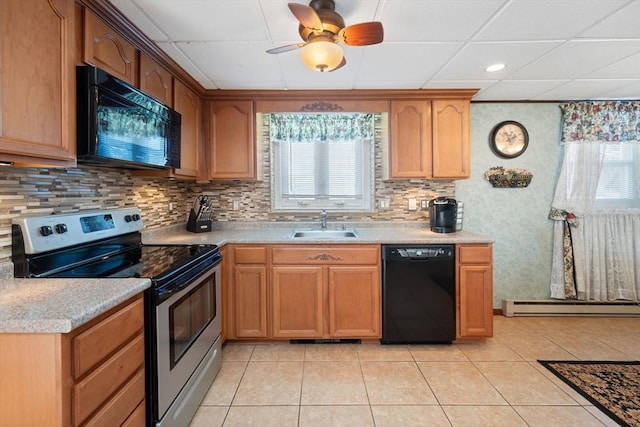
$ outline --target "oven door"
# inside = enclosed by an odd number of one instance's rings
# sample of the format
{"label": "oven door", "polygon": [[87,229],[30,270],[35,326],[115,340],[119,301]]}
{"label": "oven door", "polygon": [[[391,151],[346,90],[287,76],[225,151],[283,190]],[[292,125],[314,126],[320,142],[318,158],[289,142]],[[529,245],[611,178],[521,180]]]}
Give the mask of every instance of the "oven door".
{"label": "oven door", "polygon": [[155,389],[157,393],[156,420],[161,419],[218,338],[221,332],[221,288],[220,265],[217,265],[185,287],[162,301],[155,306],[155,344],[156,348],[153,355],[157,368]]}

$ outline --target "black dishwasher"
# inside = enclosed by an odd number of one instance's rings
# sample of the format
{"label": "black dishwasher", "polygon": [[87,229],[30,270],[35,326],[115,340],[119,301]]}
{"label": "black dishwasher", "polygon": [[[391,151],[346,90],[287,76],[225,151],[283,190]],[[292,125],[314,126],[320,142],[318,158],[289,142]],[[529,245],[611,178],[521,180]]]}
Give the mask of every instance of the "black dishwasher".
{"label": "black dishwasher", "polygon": [[383,295],[382,307],[383,311],[383,321],[382,344],[441,343],[451,343],[455,338],[455,245],[382,245],[383,283],[382,287]]}

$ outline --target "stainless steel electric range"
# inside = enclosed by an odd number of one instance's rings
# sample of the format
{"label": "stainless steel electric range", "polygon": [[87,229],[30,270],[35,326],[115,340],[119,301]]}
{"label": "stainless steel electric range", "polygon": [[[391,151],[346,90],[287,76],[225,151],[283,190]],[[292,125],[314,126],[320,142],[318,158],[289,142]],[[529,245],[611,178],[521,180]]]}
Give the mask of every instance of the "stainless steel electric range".
{"label": "stainless steel electric range", "polygon": [[165,426],[187,426],[221,367],[221,287],[220,268],[221,256],[216,245],[142,245],[140,230],[144,227],[140,212],[136,207],[104,210],[42,216],[31,216],[14,219],[12,229],[12,257],[15,277],[32,278],[116,278],[137,277],[150,278],[153,286],[145,292],[145,335],[146,343],[147,411],[148,425]]}

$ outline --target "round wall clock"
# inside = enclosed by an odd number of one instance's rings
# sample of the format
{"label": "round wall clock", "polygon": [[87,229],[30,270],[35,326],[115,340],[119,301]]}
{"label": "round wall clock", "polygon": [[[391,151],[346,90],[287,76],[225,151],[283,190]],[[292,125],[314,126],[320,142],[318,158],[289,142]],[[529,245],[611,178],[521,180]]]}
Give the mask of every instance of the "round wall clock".
{"label": "round wall clock", "polygon": [[490,146],[493,152],[498,156],[504,158],[514,158],[520,155],[526,150],[529,140],[528,132],[523,125],[515,121],[504,121],[497,124],[492,130],[490,136]]}

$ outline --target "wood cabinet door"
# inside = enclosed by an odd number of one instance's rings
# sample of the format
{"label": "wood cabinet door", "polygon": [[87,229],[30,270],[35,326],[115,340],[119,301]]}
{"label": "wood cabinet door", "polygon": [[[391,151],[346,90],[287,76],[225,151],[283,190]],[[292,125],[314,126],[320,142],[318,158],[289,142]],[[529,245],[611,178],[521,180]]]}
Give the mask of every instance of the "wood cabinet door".
{"label": "wood cabinet door", "polygon": [[75,84],[75,20],[73,0],[31,1],[14,0],[1,0],[0,8],[0,160],[49,166],[75,166],[76,115]]}
{"label": "wood cabinet door", "polygon": [[184,177],[197,178],[201,175],[202,132],[202,104],[200,96],[181,82],[175,79],[174,86],[174,109],[181,114],[182,118],[181,133],[181,161],[180,168],[176,169],[175,174]]}
{"label": "wood cabinet door", "polygon": [[84,10],[84,38],[83,61],[88,64],[93,65],[124,81],[128,82],[132,85],[137,86],[138,69],[137,50],[119,34],[117,33],[104,22],[86,8]]}
{"label": "wood cabinet door", "polygon": [[389,151],[390,163],[389,178],[428,178],[432,176],[431,134],[431,109],[430,102],[426,100],[392,100],[390,110],[390,147]]}
{"label": "wood cabinet door", "polygon": [[267,331],[267,271],[265,266],[258,266],[236,265],[234,270],[234,282],[233,287],[235,336],[239,338],[265,338],[268,336]]}
{"label": "wood cabinet door", "polygon": [[331,337],[355,338],[362,337],[368,337],[377,338],[381,337],[381,301],[380,270],[378,266],[363,266],[343,267],[328,267],[329,323],[329,333]]}
{"label": "wood cabinet door", "polygon": [[433,119],[432,123],[433,129],[432,141],[433,147],[433,178],[468,178],[470,174],[470,104],[468,100],[454,99],[450,100],[432,100]]}
{"label": "wood cabinet door", "polygon": [[272,314],[273,336],[280,338],[322,338],[324,331],[324,305],[323,268],[319,266],[273,266],[272,271]]}
{"label": "wood cabinet door", "polygon": [[162,103],[173,108],[173,76],[168,70],[159,64],[144,53],[140,53],[140,62],[139,85],[140,89]]}
{"label": "wood cabinet door", "polygon": [[489,265],[460,265],[458,269],[459,297],[458,322],[460,337],[490,337],[493,333],[493,306],[492,283],[492,267]]}
{"label": "wood cabinet door", "polygon": [[209,136],[208,141],[209,179],[245,179],[254,180],[256,176],[256,156],[254,123],[255,123],[253,101],[210,101],[209,106]]}

